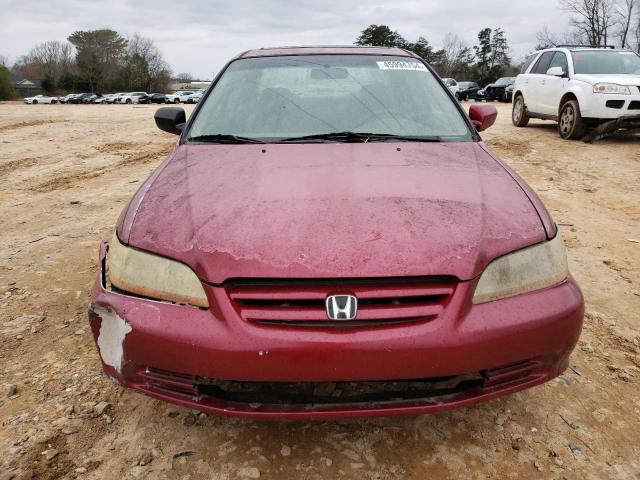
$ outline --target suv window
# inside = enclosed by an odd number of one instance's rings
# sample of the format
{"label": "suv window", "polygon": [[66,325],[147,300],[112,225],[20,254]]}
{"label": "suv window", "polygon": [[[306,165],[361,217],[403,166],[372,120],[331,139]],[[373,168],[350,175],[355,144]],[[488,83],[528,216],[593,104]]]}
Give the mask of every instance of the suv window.
{"label": "suv window", "polygon": [[568,62],[567,57],[564,52],[557,51],[554,56],[552,60],[549,65],[549,68],[556,67],[561,67],[564,73],[568,75]]}
{"label": "suv window", "polygon": [[640,57],[631,51],[619,51],[588,50],[584,51],[572,51],[574,69],[576,74],[617,74],[636,75],[640,74]]}
{"label": "suv window", "polygon": [[550,52],[544,52],[540,57],[533,68],[530,73],[539,74],[546,74],[550,64],[556,52],[552,51]]}
{"label": "suv window", "polygon": [[537,56],[537,54],[532,54],[527,57],[524,62],[520,70],[521,75],[522,74],[526,73],[526,72],[528,68],[535,59]]}

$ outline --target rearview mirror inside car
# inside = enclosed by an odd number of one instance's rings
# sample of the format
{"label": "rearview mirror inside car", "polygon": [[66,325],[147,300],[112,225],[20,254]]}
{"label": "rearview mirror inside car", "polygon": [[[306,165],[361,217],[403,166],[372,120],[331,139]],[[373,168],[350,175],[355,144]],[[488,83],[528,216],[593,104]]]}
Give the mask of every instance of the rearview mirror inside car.
{"label": "rearview mirror inside car", "polygon": [[186,115],[184,109],[173,107],[164,107],[158,109],[153,117],[158,128],[169,133],[177,134],[178,135],[182,133],[186,120]]}
{"label": "rearview mirror inside car", "polygon": [[492,105],[482,104],[472,104],[469,109],[469,116],[472,122],[476,126],[476,130],[479,132],[486,130],[494,124],[498,114],[496,107]]}
{"label": "rearview mirror inside car", "polygon": [[552,76],[562,77],[566,75],[562,67],[556,66],[557,67],[552,67],[547,70],[546,74]]}
{"label": "rearview mirror inside car", "polygon": [[330,80],[343,79],[348,78],[349,74],[347,70],[343,68],[337,67],[333,67],[329,68],[315,68],[311,70],[311,79]]}

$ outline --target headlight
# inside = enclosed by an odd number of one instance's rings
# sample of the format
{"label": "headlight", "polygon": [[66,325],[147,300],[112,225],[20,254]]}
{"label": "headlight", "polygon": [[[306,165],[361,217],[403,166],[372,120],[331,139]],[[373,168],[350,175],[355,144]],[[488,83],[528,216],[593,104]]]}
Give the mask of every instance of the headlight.
{"label": "headlight", "polygon": [[207,298],[201,282],[193,271],[186,265],[180,262],[124,246],[119,241],[115,233],[108,249],[108,274],[110,282],[119,289],[146,297],[204,307],[209,307]]}
{"label": "headlight", "polygon": [[474,294],[473,303],[478,304],[512,296],[558,284],[568,277],[568,268],[565,248],[559,231],[554,239],[503,256],[491,262],[482,274]]}
{"label": "headlight", "polygon": [[619,85],[611,83],[599,83],[594,85],[593,90],[594,93],[607,94],[613,94],[630,95],[630,90],[627,86]]}

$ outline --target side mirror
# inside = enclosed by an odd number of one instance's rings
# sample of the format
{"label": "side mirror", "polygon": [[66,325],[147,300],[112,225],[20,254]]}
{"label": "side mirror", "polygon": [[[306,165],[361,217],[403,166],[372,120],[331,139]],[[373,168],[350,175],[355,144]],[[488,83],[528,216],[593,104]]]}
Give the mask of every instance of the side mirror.
{"label": "side mirror", "polygon": [[154,119],[158,128],[169,133],[180,135],[182,132],[186,122],[186,115],[184,109],[173,107],[164,107],[159,109],[155,112]]}
{"label": "side mirror", "polygon": [[565,73],[562,67],[556,66],[557,67],[552,67],[547,70],[546,74],[552,76],[560,77],[564,77]]}
{"label": "side mirror", "polygon": [[494,105],[482,104],[474,104],[469,107],[469,116],[472,122],[476,126],[476,130],[479,132],[486,130],[494,124],[498,113],[496,108]]}

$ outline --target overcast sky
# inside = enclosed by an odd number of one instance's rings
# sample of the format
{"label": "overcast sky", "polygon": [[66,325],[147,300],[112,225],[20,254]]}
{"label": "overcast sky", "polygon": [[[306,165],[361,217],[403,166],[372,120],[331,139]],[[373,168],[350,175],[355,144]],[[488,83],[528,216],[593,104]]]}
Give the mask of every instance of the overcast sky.
{"label": "overcast sky", "polygon": [[515,59],[522,58],[536,43],[535,33],[547,24],[552,31],[562,31],[566,26],[566,17],[557,7],[557,0],[517,1],[491,0],[474,1],[470,0],[445,1],[441,0],[281,0],[277,1],[241,0],[196,0],[185,2],[162,0],[113,0],[98,2],[83,0],[0,0],[0,53],[12,62],[35,44],[49,40],[63,40],[75,30],[111,28],[127,36],[137,32],[153,40],[175,72],[188,72],[203,78],[209,78],[235,54],[248,49],[267,46],[324,44],[351,44],[365,27],[374,23],[388,25],[412,42],[422,35],[438,48],[447,32],[456,33],[471,45],[475,43],[478,31],[485,27],[504,28]]}

